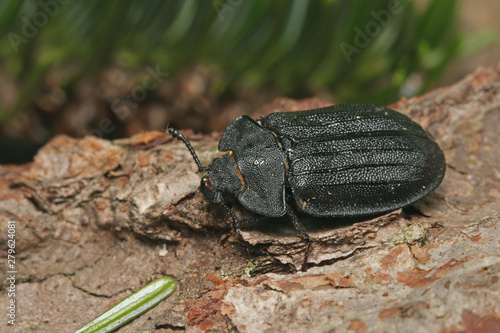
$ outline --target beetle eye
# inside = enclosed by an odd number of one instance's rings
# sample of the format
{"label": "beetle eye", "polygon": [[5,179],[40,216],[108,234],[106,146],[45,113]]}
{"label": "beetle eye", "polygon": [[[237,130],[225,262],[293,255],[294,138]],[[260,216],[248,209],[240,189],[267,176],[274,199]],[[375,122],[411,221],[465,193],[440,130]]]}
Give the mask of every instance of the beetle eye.
{"label": "beetle eye", "polygon": [[211,183],[210,178],[209,178],[205,176],[202,180],[205,188],[209,191],[212,191],[213,189],[213,187]]}
{"label": "beetle eye", "polygon": [[211,202],[219,203],[223,201],[222,194],[218,191],[216,187],[214,187],[211,180],[209,176],[204,176],[201,181],[201,190],[207,200]]}
{"label": "beetle eye", "polygon": [[207,176],[206,176],[201,179],[202,187],[209,191],[211,191],[215,188],[212,186],[212,182],[211,182],[209,177]]}

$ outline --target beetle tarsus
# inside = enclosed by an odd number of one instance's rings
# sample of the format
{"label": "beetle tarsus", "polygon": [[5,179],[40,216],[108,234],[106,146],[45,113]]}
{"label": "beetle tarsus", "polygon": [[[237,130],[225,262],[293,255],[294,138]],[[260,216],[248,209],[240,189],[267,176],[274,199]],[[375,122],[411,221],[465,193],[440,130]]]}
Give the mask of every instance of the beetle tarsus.
{"label": "beetle tarsus", "polygon": [[230,237],[234,235],[236,236],[240,234],[240,222],[237,217],[235,213],[233,212],[231,208],[224,203],[220,203],[220,206],[224,208],[230,215],[232,219],[232,231],[225,236],[221,241],[220,244],[224,246],[225,246],[225,244],[229,238]]}
{"label": "beetle tarsus", "polygon": [[305,228],[299,220],[298,218],[293,211],[290,206],[287,205],[286,210],[286,214],[291,218],[292,222],[298,233],[300,238],[306,243],[306,248],[304,256],[304,259],[301,268],[302,272],[307,270],[307,266],[308,258],[311,248],[312,243],[310,239],[310,237]]}
{"label": "beetle tarsus", "polygon": [[307,241],[306,239],[307,245],[305,253],[303,262],[301,267],[301,271],[305,272],[306,270],[307,272],[307,267],[309,254],[311,249],[312,242],[308,239]]}
{"label": "beetle tarsus", "polygon": [[227,240],[235,233],[232,231],[230,232],[223,237],[220,242],[219,242],[221,246],[225,247],[226,245]]}

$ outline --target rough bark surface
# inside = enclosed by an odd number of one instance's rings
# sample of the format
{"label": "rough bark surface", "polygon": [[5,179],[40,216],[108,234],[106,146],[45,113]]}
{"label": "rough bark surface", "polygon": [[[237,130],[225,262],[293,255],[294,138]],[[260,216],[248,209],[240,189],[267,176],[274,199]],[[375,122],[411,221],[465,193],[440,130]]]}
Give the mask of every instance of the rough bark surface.
{"label": "rough bark surface", "polygon": [[[445,152],[448,167],[443,183],[434,193],[416,205],[417,210],[399,211],[368,220],[304,219],[313,241],[307,272],[298,272],[303,256],[304,246],[287,219],[267,219],[243,231],[240,239],[231,238],[225,247],[218,242],[229,230],[230,221],[225,212],[208,204],[197,190],[200,178],[190,155],[182,144],[159,132],[148,132],[127,139],[110,142],[91,137],[78,140],[63,136],[56,137],[38,152],[32,164],[0,167],[0,244],[7,242],[7,221],[16,221],[16,298],[18,306],[16,326],[7,328],[9,332],[72,332],[147,282],[164,275],[174,276],[179,285],[178,292],[146,314],[122,328],[119,332],[222,331],[258,332],[315,331],[363,332],[367,331],[402,332],[500,332],[500,68],[478,70],[458,83],[409,100],[402,100],[391,107],[409,116],[431,132]],[[186,132],[203,162],[208,163],[214,156],[220,134],[201,136]],[[320,100],[293,101],[282,99],[258,111],[259,115],[280,110],[296,110],[325,106]],[[8,302],[6,272],[4,268],[0,273],[1,282],[0,305]],[[2,246],[1,263],[6,268],[6,246]],[[236,214],[243,216],[249,213],[239,209]]]}

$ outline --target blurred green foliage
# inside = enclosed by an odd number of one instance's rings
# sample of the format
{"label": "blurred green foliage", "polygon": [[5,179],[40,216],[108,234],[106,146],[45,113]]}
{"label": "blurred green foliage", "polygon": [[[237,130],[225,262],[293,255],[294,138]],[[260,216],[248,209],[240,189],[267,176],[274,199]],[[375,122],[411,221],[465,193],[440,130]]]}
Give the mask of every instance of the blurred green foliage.
{"label": "blurred green foliage", "polygon": [[402,95],[414,95],[421,92],[438,79],[446,66],[459,52],[464,43],[455,26],[457,0],[430,0],[418,10],[412,0],[305,0],[283,1],[233,0],[198,1],[194,0],[107,1],[95,0],[78,1],[65,0],[12,0],[0,2],[0,34],[5,37],[0,40],[0,56],[2,69],[19,84],[20,92],[14,105],[7,106],[0,100],[0,121],[4,121],[32,105],[34,97],[42,90],[45,75],[50,68],[58,68],[62,74],[61,86],[69,92],[78,80],[98,75],[103,68],[114,65],[133,70],[140,69],[149,64],[174,74],[196,64],[208,65],[220,74],[212,90],[216,96],[229,92],[240,84],[272,89],[285,96],[300,97],[315,91],[328,89],[340,102],[351,101],[392,102]]}

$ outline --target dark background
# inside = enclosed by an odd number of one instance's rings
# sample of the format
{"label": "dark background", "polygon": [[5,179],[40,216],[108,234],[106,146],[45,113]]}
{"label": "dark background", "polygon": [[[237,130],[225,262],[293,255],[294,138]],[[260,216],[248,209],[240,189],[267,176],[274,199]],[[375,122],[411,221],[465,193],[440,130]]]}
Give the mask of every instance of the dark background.
{"label": "dark background", "polygon": [[162,130],[168,125],[202,132],[221,131],[236,116],[247,114],[278,97],[303,98],[317,96],[331,103],[360,102],[392,103],[403,97],[411,97],[438,86],[452,83],[480,66],[494,66],[500,57],[498,12],[500,4],[497,0],[465,1],[439,0],[417,1],[397,0],[249,1],[131,1],[11,0],[0,4],[0,164],[30,162],[37,149],[58,133],[78,137],[93,135],[108,139],[124,137],[146,130]]}

